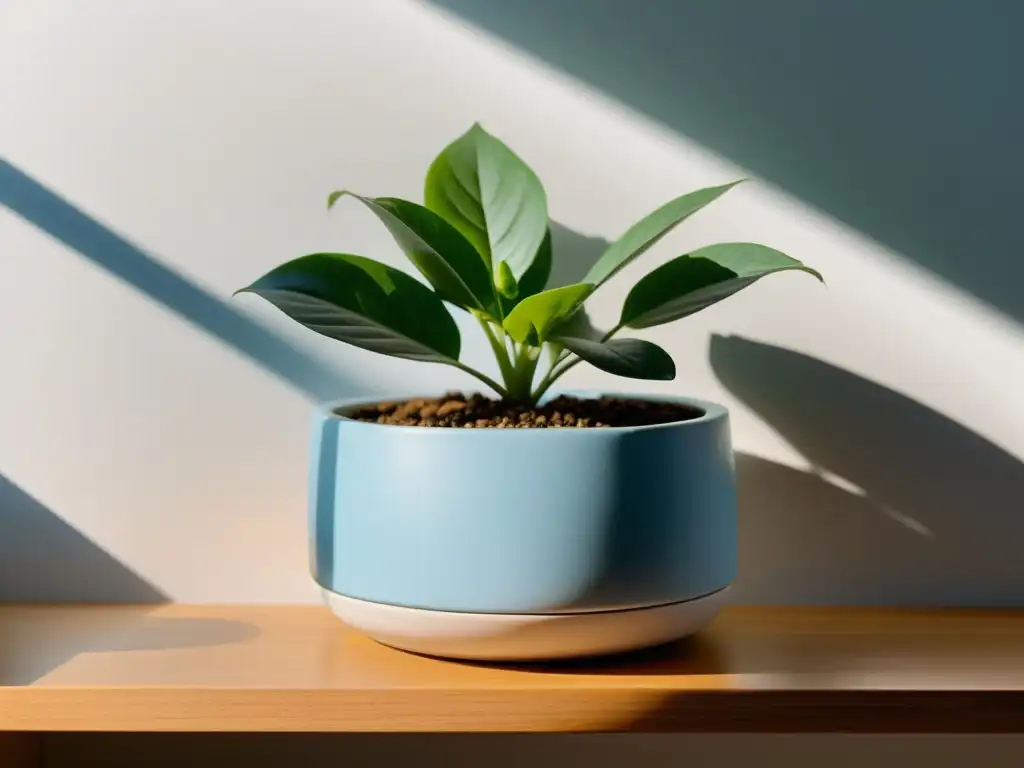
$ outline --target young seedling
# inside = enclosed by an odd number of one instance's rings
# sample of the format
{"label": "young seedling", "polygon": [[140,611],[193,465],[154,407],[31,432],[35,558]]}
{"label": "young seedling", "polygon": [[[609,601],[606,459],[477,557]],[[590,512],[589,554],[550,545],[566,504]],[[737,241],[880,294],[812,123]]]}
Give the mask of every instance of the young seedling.
{"label": "young seedling", "polygon": [[[816,271],[768,246],[751,243],[725,243],[706,246],[666,262],[639,280],[626,296],[617,324],[605,333],[592,328],[582,310],[586,301],[620,270],[649,249],[675,227],[740,182],[705,188],[673,199],[633,225],[604,251],[580,283],[547,288],[553,257],[545,190],[532,170],[502,142],[476,124],[442,151],[426,172],[425,205],[396,198],[363,196],[346,190],[329,194],[328,209],[347,196],[372,210],[430,286],[396,269],[366,257],[342,253],[319,253],[303,256],[277,267],[241,291],[261,296],[294,320],[320,334],[384,355],[455,366],[482,381],[504,399],[532,406],[569,369],[584,361],[610,374],[638,379],[667,380],[675,378],[675,363],[664,349],[645,339],[615,337],[624,329],[644,329],[687,317],[778,271],[799,270],[822,279]],[[497,359],[501,382],[460,361],[461,334],[446,304],[470,312],[478,321]],[[546,359],[546,370],[538,377],[541,361]]]}

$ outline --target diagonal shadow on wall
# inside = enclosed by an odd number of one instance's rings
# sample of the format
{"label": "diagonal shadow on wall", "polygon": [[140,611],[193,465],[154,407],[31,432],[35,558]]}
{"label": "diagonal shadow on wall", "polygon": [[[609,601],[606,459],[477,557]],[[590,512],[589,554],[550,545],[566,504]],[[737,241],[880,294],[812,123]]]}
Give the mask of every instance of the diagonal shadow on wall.
{"label": "diagonal shadow on wall", "polygon": [[772,427],[810,462],[810,473],[744,454],[737,459],[741,511],[739,600],[755,602],[864,603],[914,605],[1018,606],[1024,603],[1024,570],[1020,566],[1020,543],[1024,538],[1024,465],[1016,457],[949,418],[897,392],[806,355],[741,338],[715,336],[709,349],[712,368],[724,386]]}
{"label": "diagonal shadow on wall", "polygon": [[[290,345],[284,338],[230,306],[227,302],[184,277],[83,212],[15,166],[0,157],[0,204],[201,330],[213,336],[316,401],[366,393],[368,388],[356,378]],[[116,560],[11,481],[0,474],[0,602],[161,602],[166,596]]]}
{"label": "diagonal shadow on wall", "polygon": [[0,603],[49,603],[70,602],[93,603],[159,603],[167,600],[164,593],[112,557],[28,493],[4,476],[0,474]]}
{"label": "diagonal shadow on wall", "polygon": [[311,398],[319,401],[366,393],[363,382],[316,357],[297,349],[276,333],[232,307],[228,303],[175,271],[79,209],[6,160],[0,157],[0,203],[46,233],[198,328],[245,355],[263,368],[281,378]]}
{"label": "diagonal shadow on wall", "polygon": [[1017,32],[1024,22],[1024,4],[993,0],[903,0],[889,3],[823,2],[819,0],[633,0],[522,0],[504,3],[487,0],[428,0],[432,4],[498,36],[780,186],[1018,319],[1024,321],[1024,259],[1024,235],[1018,221],[1019,179],[1024,177],[1024,101],[1017,97],[1024,56]]}

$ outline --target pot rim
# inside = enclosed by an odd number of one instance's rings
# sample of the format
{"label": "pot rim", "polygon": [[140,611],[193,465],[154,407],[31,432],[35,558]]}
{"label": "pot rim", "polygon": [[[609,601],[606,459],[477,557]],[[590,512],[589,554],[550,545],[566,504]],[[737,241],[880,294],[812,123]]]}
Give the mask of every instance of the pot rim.
{"label": "pot rim", "polygon": [[695,428],[709,423],[728,419],[728,408],[718,403],[691,397],[663,394],[627,392],[599,389],[568,389],[552,392],[545,398],[566,395],[584,398],[611,397],[660,401],[687,405],[703,411],[703,415],[687,420],[645,425],[577,429],[573,428],[529,429],[500,429],[493,427],[483,427],[470,430],[439,427],[381,424],[352,419],[338,410],[350,411],[355,408],[393,400],[406,400],[441,396],[411,394],[367,396],[326,401],[317,406],[316,413],[322,421],[338,421],[359,429],[386,429],[415,434],[478,435],[482,432],[496,432],[524,435],[574,435],[647,432],[657,430]]}

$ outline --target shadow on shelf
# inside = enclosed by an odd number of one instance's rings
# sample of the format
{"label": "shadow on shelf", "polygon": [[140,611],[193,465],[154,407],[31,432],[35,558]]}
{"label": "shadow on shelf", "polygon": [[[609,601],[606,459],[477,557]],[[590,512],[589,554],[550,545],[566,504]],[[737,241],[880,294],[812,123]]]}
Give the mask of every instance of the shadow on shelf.
{"label": "shadow on shelf", "polygon": [[[4,617],[4,630],[0,638],[0,686],[19,686],[30,685],[50,675],[58,675],[61,667],[83,654],[127,653],[195,648],[233,644],[255,638],[260,630],[250,623],[225,619],[183,618],[163,617],[148,615],[155,609],[136,606],[113,607],[99,612],[90,607],[62,609],[59,613],[35,605],[20,611],[11,607]],[[52,622],[53,632],[45,631]],[[52,682],[60,685],[59,677]]]}
{"label": "shadow on shelf", "polygon": [[[4,476],[0,474],[0,604],[8,604],[0,634],[0,685],[25,685],[39,679],[81,653],[150,650],[207,646],[238,642],[255,636],[258,631],[253,625],[228,620],[159,618],[148,615],[156,604],[168,602],[168,596],[61,519],[56,514]],[[84,607],[74,633],[67,633],[67,614],[56,615],[30,604],[66,604],[123,604],[97,616]],[[56,622],[52,633],[39,633],[49,620]]]}
{"label": "shadow on shelf", "polygon": [[562,675],[667,676],[681,675],[696,676],[724,674],[727,670],[726,660],[720,642],[710,633],[700,633],[693,636],[667,644],[632,652],[589,658],[530,663],[452,662],[461,665],[492,669],[497,668],[540,675]]}

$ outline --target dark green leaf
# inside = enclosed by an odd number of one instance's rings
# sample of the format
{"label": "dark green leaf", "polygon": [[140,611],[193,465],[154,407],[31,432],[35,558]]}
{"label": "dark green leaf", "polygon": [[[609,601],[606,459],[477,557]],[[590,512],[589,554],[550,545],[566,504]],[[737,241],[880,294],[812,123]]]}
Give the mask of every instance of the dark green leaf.
{"label": "dark green leaf", "polygon": [[667,323],[695,313],[725,298],[750,285],[766,275],[785,270],[801,270],[821,279],[820,274],[796,260],[770,247],[748,243],[726,243],[706,247],[672,260],[654,270],[639,281],[628,294],[621,313],[620,324],[634,328],[643,328]]}
{"label": "dark green leaf", "polygon": [[505,145],[475,124],[471,129],[444,149],[428,169],[425,187],[425,204],[460,231],[475,247],[487,265],[494,270],[501,261],[506,261],[517,279],[521,281],[537,254],[548,227],[546,195],[540,181],[531,169]]}
{"label": "dark green leaf", "polygon": [[545,291],[523,299],[504,320],[504,328],[517,342],[535,345],[544,342],[551,330],[569,318],[580,306],[593,290],[593,286],[586,284],[574,284]]}
{"label": "dark green leaf", "polygon": [[415,203],[395,198],[368,198],[346,191],[333,192],[328,204],[333,204],[340,196],[348,195],[364,203],[385,225],[403,251],[435,289],[441,298],[463,308],[480,310],[492,316],[497,314],[496,300],[489,272],[470,243],[453,227],[432,211]]}
{"label": "dark green leaf", "polygon": [[240,291],[259,295],[296,321],[320,334],[378,353],[408,359],[449,364],[457,360],[460,350],[460,337],[458,327],[437,295],[413,277],[376,261],[355,255],[320,253],[297,258],[278,267]]}
{"label": "dark green leaf", "polygon": [[551,233],[549,228],[545,234],[529,267],[519,280],[519,298],[521,299],[545,290],[551,272],[553,259]]}
{"label": "dark green leaf", "polygon": [[744,180],[740,180],[723,185],[701,189],[677,198],[665,204],[629,228],[619,239],[612,243],[585,276],[583,281],[599,286],[621,269],[650,248],[680,223]]}
{"label": "dark green leaf", "polygon": [[560,336],[556,339],[564,347],[595,367],[612,374],[632,378],[654,380],[670,380],[675,378],[675,366],[673,360],[666,351],[654,343],[644,340],[632,338],[614,339],[604,342],[587,339]]}

